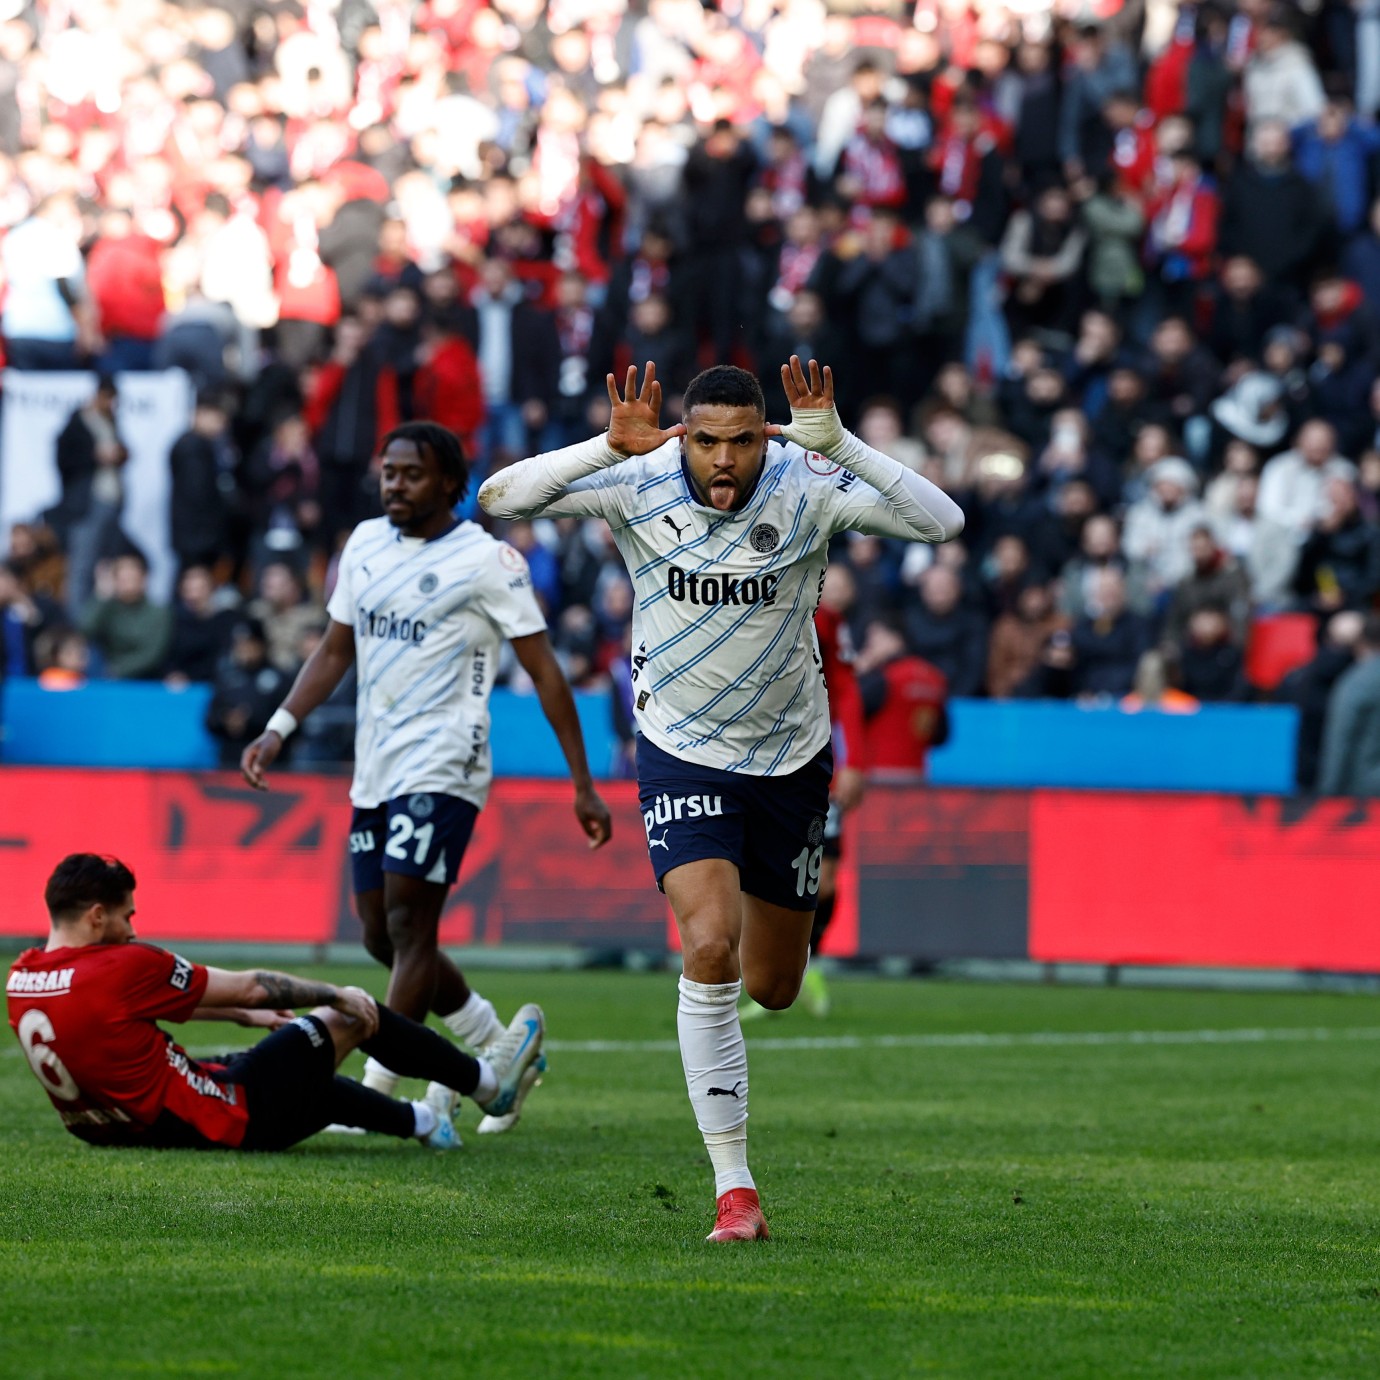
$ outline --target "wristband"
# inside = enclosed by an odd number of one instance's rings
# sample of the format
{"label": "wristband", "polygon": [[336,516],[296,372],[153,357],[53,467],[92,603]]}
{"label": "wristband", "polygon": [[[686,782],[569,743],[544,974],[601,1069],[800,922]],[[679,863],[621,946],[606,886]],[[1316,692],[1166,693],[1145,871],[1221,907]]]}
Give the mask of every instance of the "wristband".
{"label": "wristband", "polygon": [[791,412],[791,423],[781,431],[784,438],[794,442],[807,451],[813,451],[824,455],[831,460],[837,460],[834,452],[844,441],[847,435],[842,425],[835,408],[819,409],[800,409],[792,407]]}
{"label": "wristband", "polygon": [[280,707],[271,716],[266,726],[265,732],[275,732],[284,742],[298,728],[298,719],[284,708]]}

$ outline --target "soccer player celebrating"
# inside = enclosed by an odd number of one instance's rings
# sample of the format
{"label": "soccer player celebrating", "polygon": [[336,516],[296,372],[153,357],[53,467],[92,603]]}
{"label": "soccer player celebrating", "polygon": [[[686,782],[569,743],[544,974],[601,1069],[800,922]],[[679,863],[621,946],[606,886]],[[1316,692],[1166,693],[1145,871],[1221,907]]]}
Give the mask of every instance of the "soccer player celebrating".
{"label": "soccer player celebrating", "polygon": [[[506,1115],[540,1055],[543,1027],[541,1008],[528,1004],[484,1058],[472,1059],[439,1034],[377,1005],[367,992],[270,971],[238,972],[204,967],[134,938],[134,874],[116,858],[74,853],[60,861],[44,888],[52,929],[46,946],[22,953],[6,982],[8,1017],[32,1069],[70,1133],[97,1145],[282,1150],[335,1122],[449,1149],[459,1144],[448,1111],[426,1102],[400,1102],[335,1074],[340,1062],[357,1047],[408,1075],[435,1079],[474,1098],[490,1115]],[[214,1060],[193,1060],[156,1022],[226,1019],[275,1031],[250,1049]],[[314,1007],[308,1016],[292,1017],[293,1007]]]}
{"label": "soccer player celebrating", "polygon": [[832,534],[849,529],[908,540],[945,541],[962,531],[963,513],[941,490],[846,432],[836,413],[831,371],[793,357],[780,372],[792,413],[789,426],[768,425],[760,382],[746,370],[720,365],[698,375],[685,390],[683,426],[659,427],[661,388],[649,363],[641,391],[631,367],[622,396],[609,374],[610,430],[591,441],[524,461],[491,477],[480,490],[479,503],[495,517],[598,516],[607,519],[636,588],[632,662],[639,790],[652,866],[677,918],[683,953],[677,1026],[688,1091],[715,1173],[718,1217],[710,1241],[763,1239],[768,1232],[745,1152],[749,1070],[737,1006],[742,986],[762,1006],[782,1010],[795,999],[805,967],[821,873],[832,764],[829,708],[812,626]]}
{"label": "soccer player celebrating", "polygon": [[[489,703],[503,638],[508,640],[534,685],[566,759],[575,787],[575,814],[593,848],[610,838],[610,815],[593,786],[574,702],[551,647],[525,560],[516,550],[452,515],[467,486],[467,467],[458,438],[433,422],[411,422],[392,430],[383,440],[380,485],[385,516],[360,523],[342,551],[326,636],[306,662],[286,700],[241,758],[242,773],[257,789],[298,723],[328,698],[353,663],[358,662],[356,753],[351,799],[355,807],[349,840],[356,903],[369,953],[392,970],[386,1000],[391,1009],[419,1022],[434,1010],[459,1040],[482,1052],[505,1034],[492,1004],[469,987],[461,971],[438,948],[439,917],[492,780]],[[506,1117],[485,1117],[481,1132],[507,1130],[517,1119],[526,1093],[545,1065],[538,1060]],[[391,1094],[401,1073],[371,1057],[364,1073],[366,1086]],[[426,1097],[449,1115],[458,1090],[432,1085]]]}

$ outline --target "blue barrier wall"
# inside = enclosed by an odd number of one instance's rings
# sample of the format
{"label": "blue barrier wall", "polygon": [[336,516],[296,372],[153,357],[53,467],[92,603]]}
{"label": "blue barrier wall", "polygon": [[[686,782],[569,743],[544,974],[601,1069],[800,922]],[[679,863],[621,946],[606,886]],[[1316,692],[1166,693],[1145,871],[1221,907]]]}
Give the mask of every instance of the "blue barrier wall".
{"label": "blue barrier wall", "polygon": [[6,680],[0,705],[3,728],[0,761],[44,765],[123,767],[214,767],[218,761],[217,746],[202,726],[211,695],[209,687],[196,685],[174,692],[157,683],[94,683],[75,690],[44,690],[34,680]]}
{"label": "blue barrier wall", "polygon": [[[1192,714],[1124,713],[1114,708],[1085,708],[1064,703],[957,701],[951,705],[951,742],[932,754],[930,778],[936,785],[1115,788],[1285,794],[1292,791],[1297,713],[1284,706],[1207,706]],[[32,681],[14,680],[3,686],[3,762],[47,765],[204,768],[217,764],[217,747],[201,727],[210,692],[203,686],[172,692],[157,684],[97,683],[73,691],[46,691]],[[492,696],[494,763],[499,774],[532,777],[565,775],[563,760],[535,696],[499,691]],[[618,753],[606,694],[576,695],[591,765],[597,775],[608,773]]]}
{"label": "blue barrier wall", "polygon": [[1060,702],[959,700],[950,704],[951,741],[931,754],[929,779],[936,784],[973,786],[1110,788],[1288,794],[1293,791],[1298,714],[1292,706],[1204,706],[1192,714],[1128,713],[1113,707],[1084,707]]}
{"label": "blue barrier wall", "polygon": [[[45,690],[32,680],[5,681],[0,699],[0,761],[36,765],[203,768],[218,765],[218,745],[203,728],[210,687],[197,685],[174,691],[156,683],[94,682],[76,690]],[[498,691],[493,698],[495,768],[500,774],[516,776],[565,776],[560,749],[535,696]],[[575,695],[592,770],[598,775],[607,774],[615,761],[617,748],[606,694]]]}

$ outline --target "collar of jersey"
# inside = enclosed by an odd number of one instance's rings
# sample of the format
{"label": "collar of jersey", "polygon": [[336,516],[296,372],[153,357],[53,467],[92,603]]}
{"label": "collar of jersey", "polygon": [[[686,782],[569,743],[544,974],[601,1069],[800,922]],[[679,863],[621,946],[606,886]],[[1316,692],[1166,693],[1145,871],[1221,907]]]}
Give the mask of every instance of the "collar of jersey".
{"label": "collar of jersey", "polygon": [[451,535],[463,525],[463,520],[456,518],[451,526],[444,531],[431,538],[420,538],[407,536],[400,528],[395,530],[395,539],[400,543],[405,542],[414,542],[424,545],[437,542]]}
{"label": "collar of jersey", "polygon": [[701,501],[698,496],[683,450],[680,454],[680,466],[688,500],[695,506],[725,521],[731,521],[740,517],[746,512],[757,492],[768,465],[768,456],[764,454],[759,470],[739,509],[724,513]]}

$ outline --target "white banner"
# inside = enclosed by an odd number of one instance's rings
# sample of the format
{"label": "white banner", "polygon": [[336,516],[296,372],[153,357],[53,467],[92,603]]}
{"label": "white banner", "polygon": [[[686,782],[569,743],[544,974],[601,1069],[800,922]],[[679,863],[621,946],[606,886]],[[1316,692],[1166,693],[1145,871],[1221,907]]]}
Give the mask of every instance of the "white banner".
{"label": "white banner", "polygon": [[[151,562],[151,598],[166,602],[171,596],[176,566],[170,543],[169,506],[171,485],[168,455],[174,442],[190,427],[195,391],[182,370],[118,373],[117,429],[131,456],[122,473],[126,494],[122,526]],[[71,415],[94,395],[96,374],[84,372],[22,372],[7,368],[2,375],[3,399],[0,415],[0,539],[6,543],[13,523],[31,521],[58,502],[62,489],[56,462],[56,441]]]}

